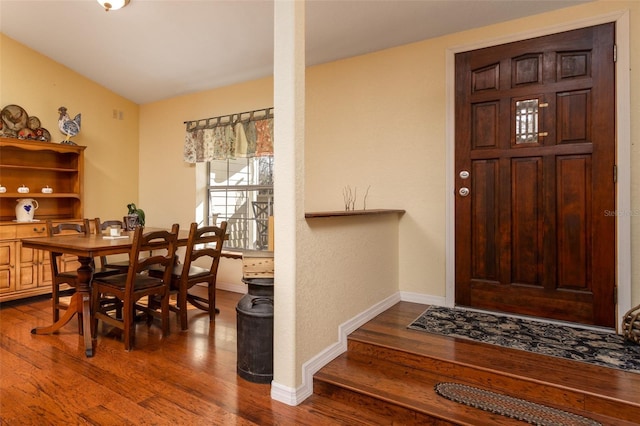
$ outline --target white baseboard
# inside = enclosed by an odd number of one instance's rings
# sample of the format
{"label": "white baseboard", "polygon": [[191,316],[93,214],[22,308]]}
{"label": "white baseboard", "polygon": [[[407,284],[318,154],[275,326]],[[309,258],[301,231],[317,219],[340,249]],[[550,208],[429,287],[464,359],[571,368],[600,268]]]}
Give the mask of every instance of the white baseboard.
{"label": "white baseboard", "polygon": [[401,297],[400,293],[396,293],[340,325],[338,331],[338,342],[328,347],[310,360],[303,364],[302,369],[302,384],[297,388],[292,388],[279,384],[274,381],[271,384],[271,398],[283,403],[294,406],[299,404],[313,394],[313,375],[331,361],[347,350],[347,339],[348,335],[376,316],[388,309],[400,301]]}
{"label": "white baseboard", "polygon": [[[420,293],[406,292],[400,292],[400,300],[403,301],[424,304],[429,305],[446,306],[446,298],[442,296],[434,296]],[[452,305],[447,307],[453,307]]]}

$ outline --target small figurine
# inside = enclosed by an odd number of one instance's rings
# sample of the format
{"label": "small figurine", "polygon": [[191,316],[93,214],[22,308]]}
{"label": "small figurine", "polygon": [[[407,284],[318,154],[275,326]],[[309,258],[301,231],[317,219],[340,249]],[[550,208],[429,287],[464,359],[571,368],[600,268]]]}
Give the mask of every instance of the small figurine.
{"label": "small figurine", "polygon": [[69,139],[72,137],[75,136],[80,132],[81,122],[81,115],[80,113],[75,116],[72,120],[67,112],[67,107],[62,106],[58,109],[59,115],[58,125],[61,132],[66,135],[66,138],[60,143],[64,144],[68,144],[77,145]]}

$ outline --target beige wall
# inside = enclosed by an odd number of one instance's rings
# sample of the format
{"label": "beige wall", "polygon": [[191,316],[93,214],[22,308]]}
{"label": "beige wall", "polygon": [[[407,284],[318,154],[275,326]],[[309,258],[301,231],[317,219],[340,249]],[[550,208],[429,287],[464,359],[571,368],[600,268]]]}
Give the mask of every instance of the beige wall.
{"label": "beige wall", "polygon": [[[296,348],[290,359],[296,379],[283,384],[295,387],[301,383],[300,366],[337,340],[337,326],[397,291],[445,297],[446,217],[445,213],[446,121],[446,50],[455,46],[556,25],[626,8],[638,11],[638,2],[600,2],[544,15],[452,35],[310,68],[306,75],[305,211],[341,210],[343,206],[342,190],[348,185],[359,190],[358,208],[362,206],[362,194],[370,186],[366,208],[402,208],[408,212],[401,217],[396,241],[393,229],[395,217],[374,220],[346,219],[306,221],[307,229],[299,236],[295,326]],[[164,153],[172,152],[179,156],[182,142],[182,121],[262,107],[269,102],[271,80],[260,81],[166,101],[141,107],[141,195],[155,215],[165,208],[154,207],[147,184],[168,179],[164,171],[186,166]],[[638,71],[632,73],[632,116],[638,113]],[[633,269],[633,304],[640,303],[638,268]],[[183,176],[182,192],[194,187],[190,173],[172,172],[172,176]],[[154,164],[144,165],[147,155],[157,148],[165,156]],[[184,115],[158,127],[158,119],[184,109]],[[387,242],[398,246],[399,260],[379,246]],[[632,42],[632,69],[638,70],[638,44]],[[637,254],[639,237],[634,216],[634,247]],[[158,136],[152,141],[144,135],[149,126]],[[637,171],[632,171],[633,189],[637,194]],[[195,194],[180,194],[187,206]],[[638,124],[632,121],[632,137],[639,134]],[[631,40],[637,39],[632,13]],[[631,164],[637,163],[639,154],[635,146]]]}
{"label": "beige wall", "polygon": [[[343,209],[342,189],[349,184],[361,194],[370,186],[367,208],[400,208],[408,211],[398,221],[395,216],[353,220],[349,218],[305,221],[297,243],[297,270],[296,317],[291,327],[296,336],[296,346],[282,350],[289,358],[289,372],[276,371],[275,380],[294,389],[302,383],[302,365],[337,341],[337,326],[397,291],[444,297],[446,286],[446,127],[446,51],[453,47],[577,21],[629,8],[631,27],[631,213],[639,211],[640,153],[637,143],[640,132],[640,2],[600,1],[538,16],[456,34],[310,68],[306,75],[305,211]],[[273,102],[273,79],[264,79],[140,106],[139,129],[139,200],[136,196],[135,155],[137,128],[110,119],[113,107],[125,110],[125,117],[136,116],[136,107],[79,76],[3,38],[0,102],[22,104],[30,114],[49,117],[44,124],[55,134],[56,109],[63,104],[73,113],[81,111],[86,118],[78,142],[88,145],[87,213],[94,215],[104,211],[115,214],[130,200],[137,200],[147,213],[149,226],[176,222],[185,227],[196,215],[200,188],[196,182],[196,168],[182,162],[184,121],[271,106]],[[640,214],[631,216],[632,305],[640,304]],[[118,189],[102,188],[103,182],[112,182]],[[11,56],[4,46],[14,49]],[[360,196],[356,207],[363,206]]]}
{"label": "beige wall", "polygon": [[[52,135],[52,141],[59,142],[64,138],[57,125],[59,106],[65,106],[72,117],[78,113],[82,113],[81,132],[71,140],[78,144],[87,146],[85,153],[85,195],[84,212],[86,217],[120,218],[127,213],[126,204],[138,201],[138,143],[139,109],[137,105],[115,94],[69,69],[43,56],[10,38],[0,33],[0,108],[10,104],[17,104],[24,108],[29,115],[38,117],[43,125]],[[114,109],[123,116],[122,120],[112,118]]]}

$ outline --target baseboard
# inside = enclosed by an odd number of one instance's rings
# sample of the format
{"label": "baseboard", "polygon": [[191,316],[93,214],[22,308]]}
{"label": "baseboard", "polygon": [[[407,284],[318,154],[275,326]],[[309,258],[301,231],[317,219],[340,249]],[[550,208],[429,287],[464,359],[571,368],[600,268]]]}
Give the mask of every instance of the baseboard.
{"label": "baseboard", "polygon": [[294,406],[299,404],[313,394],[313,378],[314,374],[331,361],[347,350],[347,339],[348,335],[381,313],[390,308],[401,300],[400,292],[392,295],[352,318],[339,326],[338,333],[338,342],[328,347],[310,360],[303,364],[302,369],[302,384],[297,388],[288,387],[273,381],[271,385],[271,398],[283,403]]}
{"label": "baseboard", "polygon": [[[400,292],[400,300],[408,302],[424,304],[429,305],[446,306],[446,298],[441,296],[436,296],[419,293],[407,292]],[[452,305],[447,307],[453,307]]]}
{"label": "baseboard", "polygon": [[217,281],[216,284],[216,288],[222,290],[238,293],[244,294],[247,293],[247,285],[243,284],[232,283],[226,282]]}

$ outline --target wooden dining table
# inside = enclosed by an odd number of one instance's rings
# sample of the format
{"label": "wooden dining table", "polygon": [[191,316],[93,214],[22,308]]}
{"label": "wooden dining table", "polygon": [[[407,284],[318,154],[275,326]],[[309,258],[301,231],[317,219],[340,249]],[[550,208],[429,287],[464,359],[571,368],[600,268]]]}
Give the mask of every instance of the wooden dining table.
{"label": "wooden dining table", "polygon": [[[54,333],[64,326],[77,314],[82,314],[82,326],[84,341],[85,353],[86,357],[92,357],[94,353],[90,324],[91,318],[91,280],[93,271],[92,266],[94,257],[126,253],[130,252],[133,240],[133,231],[126,231],[121,233],[123,238],[114,238],[108,235],[61,235],[49,237],[26,238],[21,240],[23,247],[52,252],[76,255],[80,264],[78,271],[78,285],[72,295],[68,308],[58,321],[48,326],[32,328],[31,334],[43,335]],[[178,237],[178,246],[187,245],[189,230],[180,230]],[[162,228],[145,228],[145,232],[149,232],[164,229]]]}

